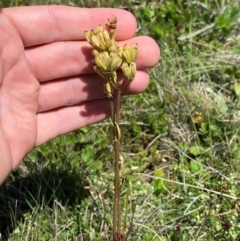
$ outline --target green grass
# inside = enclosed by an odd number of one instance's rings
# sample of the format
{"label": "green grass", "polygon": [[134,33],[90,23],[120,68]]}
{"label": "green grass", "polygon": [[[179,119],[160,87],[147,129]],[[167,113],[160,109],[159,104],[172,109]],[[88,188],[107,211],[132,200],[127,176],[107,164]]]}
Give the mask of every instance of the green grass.
{"label": "green grass", "polygon": [[[122,111],[122,133],[123,139],[121,155],[124,162],[122,184],[124,228],[129,240],[160,241],[236,241],[240,240],[240,129],[239,88],[240,83],[239,58],[240,46],[239,41],[239,2],[231,0],[170,1],[41,1],[18,0],[12,1],[12,5],[50,4],[59,3],[80,6],[122,6],[134,13],[138,21],[138,35],[150,35],[161,45],[162,58],[158,65],[150,71],[151,82],[147,91],[142,95],[124,97]],[[3,240],[87,240],[110,240],[113,197],[113,151],[111,145],[111,125],[106,121],[96,125],[87,127],[56,139],[32,151],[12,174],[0,189],[0,230]],[[10,1],[3,1],[6,7]]]}

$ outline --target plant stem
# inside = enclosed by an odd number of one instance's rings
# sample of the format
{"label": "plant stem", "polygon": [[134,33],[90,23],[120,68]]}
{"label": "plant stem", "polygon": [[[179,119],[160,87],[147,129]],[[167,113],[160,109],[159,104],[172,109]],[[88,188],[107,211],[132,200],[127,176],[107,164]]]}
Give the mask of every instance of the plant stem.
{"label": "plant stem", "polygon": [[[114,164],[115,169],[114,190],[114,203],[113,224],[113,236],[114,238],[117,234],[121,236],[121,203],[120,194],[121,190],[120,185],[120,162],[119,158],[120,146],[120,139],[121,135],[119,125],[120,114],[121,94],[121,90],[117,90],[115,116],[115,120],[113,120],[114,126],[114,142],[115,162],[115,166]],[[112,240],[120,240],[115,238]]]}

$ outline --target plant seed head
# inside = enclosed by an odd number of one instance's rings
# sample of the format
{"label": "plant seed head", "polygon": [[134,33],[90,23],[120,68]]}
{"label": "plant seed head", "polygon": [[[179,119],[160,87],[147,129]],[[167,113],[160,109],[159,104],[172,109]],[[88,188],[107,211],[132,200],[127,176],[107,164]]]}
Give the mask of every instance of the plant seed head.
{"label": "plant seed head", "polygon": [[92,35],[90,40],[90,44],[94,47],[96,48],[100,48],[100,41],[98,37],[96,36],[98,35]]}
{"label": "plant seed head", "polygon": [[95,63],[102,71],[106,71],[109,69],[107,68],[109,64],[108,63],[110,57],[107,51],[103,51],[105,52],[100,52],[98,56],[95,57]]}
{"label": "plant seed head", "polygon": [[116,16],[112,16],[109,20],[108,18],[108,21],[109,23],[105,25],[111,30],[112,29],[116,29],[117,20]]}
{"label": "plant seed head", "polygon": [[93,49],[92,54],[95,58],[98,56],[99,56],[99,51],[95,49]]}
{"label": "plant seed head", "polygon": [[108,59],[108,63],[107,70],[110,71],[116,71],[120,66],[122,62],[122,59],[116,54],[118,53],[114,53],[114,52],[110,54],[110,58]]}
{"label": "plant seed head", "polygon": [[124,62],[121,67],[121,69],[126,79],[130,82],[132,82],[135,76],[136,72],[136,64],[133,62],[129,64],[125,62]]}
{"label": "plant seed head", "polygon": [[88,42],[90,43],[91,39],[90,41],[91,37],[91,31],[85,31],[84,34],[87,41]]}
{"label": "plant seed head", "polygon": [[128,63],[129,64],[135,61],[138,53],[138,46],[139,45],[135,44],[131,47],[127,44],[123,46],[122,51],[122,55],[123,61]]}

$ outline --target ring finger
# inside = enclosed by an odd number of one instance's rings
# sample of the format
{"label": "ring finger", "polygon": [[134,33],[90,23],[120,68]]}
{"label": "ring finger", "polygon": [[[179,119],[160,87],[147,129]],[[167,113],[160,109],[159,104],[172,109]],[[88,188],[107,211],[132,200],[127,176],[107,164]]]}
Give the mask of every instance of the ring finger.
{"label": "ring finger", "polygon": [[[90,74],[88,75],[82,75],[60,79],[53,81],[45,82],[41,84],[38,101],[39,105],[38,112],[42,112],[65,106],[71,106],[80,103],[93,100],[100,99],[105,97],[103,90],[104,80],[96,74]],[[146,71],[140,70],[136,72],[135,80],[125,89],[123,94],[133,94],[143,92],[147,88],[149,81],[149,77]],[[118,78],[121,79],[121,76]]]}

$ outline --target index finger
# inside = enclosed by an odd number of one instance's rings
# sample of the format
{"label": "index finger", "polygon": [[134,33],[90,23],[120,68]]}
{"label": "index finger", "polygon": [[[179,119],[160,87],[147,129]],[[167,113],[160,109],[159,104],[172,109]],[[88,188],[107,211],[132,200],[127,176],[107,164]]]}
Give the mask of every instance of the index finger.
{"label": "index finger", "polygon": [[2,9],[2,14],[5,14],[12,22],[22,39],[24,46],[26,47],[48,43],[59,41],[78,40],[85,39],[84,32],[93,29],[100,24],[104,27],[108,20],[112,15],[116,16],[118,21],[117,26],[117,31],[116,40],[125,40],[130,38],[135,34],[136,28],[136,21],[131,13],[121,9],[107,8],[82,8],[63,6],[50,5],[48,6],[42,6],[20,7],[8,8]]}

